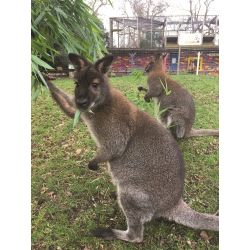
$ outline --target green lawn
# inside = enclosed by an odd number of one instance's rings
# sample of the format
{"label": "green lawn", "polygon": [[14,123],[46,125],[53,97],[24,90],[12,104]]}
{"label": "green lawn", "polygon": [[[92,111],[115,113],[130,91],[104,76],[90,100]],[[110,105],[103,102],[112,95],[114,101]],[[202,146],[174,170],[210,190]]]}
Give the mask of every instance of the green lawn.
{"label": "green lawn", "polygon": [[[144,241],[138,244],[124,242],[120,240],[102,241],[88,235],[89,230],[96,228],[113,228],[126,230],[125,218],[117,202],[115,193],[116,189],[107,171],[107,163],[102,163],[97,173],[87,169],[88,162],[95,154],[98,148],[83,123],[79,123],[73,129],[73,121],[64,114],[51,98],[50,94],[45,93],[32,103],[32,133],[31,166],[32,202],[31,206],[32,214],[32,249],[121,249],[219,249],[219,232],[206,231],[207,235],[212,238],[208,242],[200,236],[201,230],[196,230],[159,218],[145,224]],[[183,197],[192,208],[200,212],[215,213],[219,206],[219,137],[205,136],[179,140],[178,143],[184,157],[186,165],[186,177]],[[193,96],[196,107],[196,116],[194,128],[215,129],[219,128],[219,76],[211,76],[179,75],[171,77],[177,80],[185,86]],[[137,87],[141,84],[146,86],[146,75],[140,84],[139,80],[131,85],[131,77],[124,77],[110,78],[111,84],[120,91],[140,108],[154,116],[154,102],[146,103],[143,98],[144,94],[138,92]],[[59,87],[69,94],[73,94],[74,86],[72,78],[54,80],[53,82]]]}

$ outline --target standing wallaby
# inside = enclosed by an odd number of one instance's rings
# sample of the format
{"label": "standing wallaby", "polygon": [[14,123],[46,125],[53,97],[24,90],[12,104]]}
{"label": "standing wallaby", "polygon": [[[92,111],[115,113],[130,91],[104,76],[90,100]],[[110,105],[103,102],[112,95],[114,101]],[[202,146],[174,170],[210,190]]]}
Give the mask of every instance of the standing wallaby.
{"label": "standing wallaby", "polygon": [[106,56],[93,64],[77,54],[70,53],[69,58],[76,70],[74,78],[76,85],[74,98],[68,95],[49,81],[46,81],[53,97],[62,109],[69,117],[73,118],[77,107],[81,112],[81,118],[88,128],[99,148],[95,157],[90,160],[88,167],[92,170],[97,170],[99,163],[107,161],[109,171],[117,187],[119,203],[126,217],[127,231],[112,229],[95,229],[90,231],[91,234],[106,240],[113,239],[119,239],[132,242],[141,242],[143,238],[143,227],[144,223],[158,217],[164,217],[170,220],[196,229],[219,230],[219,216],[199,213],[190,208],[182,199],[185,171],[184,160],[178,145],[169,132],[152,117],[129,101],[118,91],[112,88],[106,75],[113,60],[113,56]]}
{"label": "standing wallaby", "polygon": [[[207,129],[196,130],[192,129],[194,123],[195,117],[195,107],[193,99],[189,91],[176,81],[170,78],[164,71],[163,65],[163,61],[166,55],[156,54],[155,58],[151,61],[145,69],[149,74],[147,81],[148,85],[148,89],[142,86],[138,87],[138,90],[147,92],[144,98],[146,102],[149,102],[151,97],[154,98],[156,108],[160,102],[160,106],[159,111],[163,110],[167,108],[166,111],[157,116],[158,121],[165,127],[170,127],[170,131],[175,138],[186,138],[194,136],[219,135],[219,130],[215,130]],[[167,89],[172,91],[169,95],[166,95],[165,88],[167,83]],[[163,88],[162,83],[164,86]]]}

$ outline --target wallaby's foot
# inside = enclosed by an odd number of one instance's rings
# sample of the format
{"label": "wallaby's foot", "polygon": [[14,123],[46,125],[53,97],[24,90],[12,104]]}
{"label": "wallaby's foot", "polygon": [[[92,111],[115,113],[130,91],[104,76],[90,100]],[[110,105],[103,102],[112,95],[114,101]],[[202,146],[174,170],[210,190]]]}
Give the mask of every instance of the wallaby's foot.
{"label": "wallaby's foot", "polygon": [[88,165],[88,167],[90,170],[97,171],[99,167],[97,164],[90,163],[92,162],[90,161]]}
{"label": "wallaby's foot", "polygon": [[149,98],[145,98],[144,96],[144,100],[148,103],[149,103],[151,99]]}
{"label": "wallaby's foot", "polygon": [[139,91],[143,91],[147,92],[148,90],[148,89],[142,86],[139,86],[138,89]]}
{"label": "wallaby's foot", "polygon": [[142,236],[137,237],[136,234],[129,234],[129,230],[124,231],[120,230],[112,229],[95,229],[88,232],[92,235],[96,237],[99,237],[100,240],[107,240],[118,239],[131,242],[141,242],[143,241],[143,237]]}

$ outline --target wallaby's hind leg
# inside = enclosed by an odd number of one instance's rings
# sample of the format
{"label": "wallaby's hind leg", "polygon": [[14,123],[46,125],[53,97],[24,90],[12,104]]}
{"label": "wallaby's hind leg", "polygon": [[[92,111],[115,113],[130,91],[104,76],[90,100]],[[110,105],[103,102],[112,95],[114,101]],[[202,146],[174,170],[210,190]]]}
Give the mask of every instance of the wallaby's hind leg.
{"label": "wallaby's hind leg", "polygon": [[181,199],[179,203],[176,206],[166,213],[166,217],[170,220],[172,220],[180,224],[196,229],[202,229],[206,230],[219,231],[219,218],[218,216],[202,213],[200,213],[192,209]]}
{"label": "wallaby's hind leg", "polygon": [[151,220],[153,216],[153,212],[151,203],[148,199],[147,195],[141,192],[138,192],[133,195],[126,193],[119,194],[120,204],[124,213],[126,217],[127,226],[127,230],[125,231],[113,229],[95,229],[90,231],[91,234],[104,240],[118,239],[131,242],[141,242],[143,239],[143,230],[144,228],[143,224],[147,221]]}

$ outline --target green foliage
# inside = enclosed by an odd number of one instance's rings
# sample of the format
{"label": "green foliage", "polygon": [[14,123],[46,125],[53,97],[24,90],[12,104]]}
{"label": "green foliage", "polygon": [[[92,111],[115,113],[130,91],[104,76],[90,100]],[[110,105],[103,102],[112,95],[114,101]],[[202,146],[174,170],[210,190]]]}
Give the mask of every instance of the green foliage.
{"label": "green foliage", "polygon": [[81,113],[81,111],[77,109],[74,117],[73,127],[76,127],[74,126],[78,123]]}
{"label": "green foliage", "polygon": [[172,90],[168,91],[167,82],[165,78],[165,87],[164,84],[163,85],[162,80],[159,78],[160,81],[162,86],[163,86],[164,89],[166,93],[166,95],[168,95],[172,92],[170,91]]}
{"label": "green foliage", "polygon": [[[66,51],[68,53],[72,52],[82,55],[90,61],[96,61],[96,56],[102,57],[102,51],[108,53],[108,52],[103,44],[102,38],[99,36],[104,34],[98,26],[103,23],[98,18],[90,14],[93,10],[81,0],[31,0],[31,65],[32,89],[37,90],[39,85],[38,75],[47,88],[46,82],[40,72],[38,65],[46,69],[54,69],[44,61],[53,62],[55,53],[59,54],[58,50]],[[108,2],[112,5],[110,1]]]}
{"label": "green foliage", "polygon": [[159,115],[166,111],[168,108],[166,108],[162,110],[160,110],[160,101],[158,105],[157,104],[157,109],[156,114]]}
{"label": "green foliage", "polygon": [[141,71],[136,69],[135,70],[134,69],[132,73],[131,71],[130,77],[131,75],[133,77],[131,81],[131,84],[138,80],[141,81],[142,80],[142,76],[144,72],[145,71]]}

